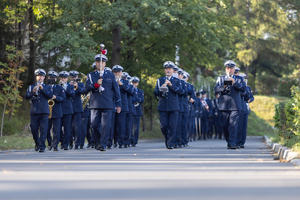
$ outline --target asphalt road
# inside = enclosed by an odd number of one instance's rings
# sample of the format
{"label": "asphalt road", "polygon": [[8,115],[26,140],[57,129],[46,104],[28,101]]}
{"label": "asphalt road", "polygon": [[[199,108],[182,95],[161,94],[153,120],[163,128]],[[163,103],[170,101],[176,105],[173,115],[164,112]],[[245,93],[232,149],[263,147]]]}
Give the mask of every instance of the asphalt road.
{"label": "asphalt road", "polygon": [[300,170],[290,163],[281,163],[272,156],[272,151],[268,149],[261,138],[253,138],[247,140],[246,148],[238,150],[227,150],[225,141],[217,140],[199,141],[190,143],[190,146],[182,149],[170,150],[164,149],[164,142],[146,143],[141,143],[135,148],[109,150],[104,153],[92,149],[37,153],[32,151],[6,152],[0,152],[0,200],[12,199],[39,200],[59,199],[68,200],[90,199],[94,200],[103,199],[111,200],[116,199],[166,199],[170,200],[203,199],[231,200],[236,199],[247,200],[268,199],[272,200],[281,199],[300,199]]}

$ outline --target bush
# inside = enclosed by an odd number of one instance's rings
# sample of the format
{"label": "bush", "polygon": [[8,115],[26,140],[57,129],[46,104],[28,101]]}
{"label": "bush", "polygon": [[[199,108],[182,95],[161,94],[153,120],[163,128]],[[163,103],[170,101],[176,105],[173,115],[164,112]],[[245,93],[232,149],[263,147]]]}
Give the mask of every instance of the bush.
{"label": "bush", "polygon": [[288,147],[296,149],[294,150],[299,150],[300,142],[300,88],[295,86],[291,87],[291,92],[292,98],[285,102],[278,103],[275,107],[275,117],[274,115],[275,126],[277,133],[278,133],[277,138],[281,144],[285,145]]}
{"label": "bush", "polygon": [[285,77],[287,78],[282,78],[278,79],[278,89],[277,94],[280,96],[291,97],[291,89],[293,85],[297,85],[298,83],[297,79],[293,78]]}

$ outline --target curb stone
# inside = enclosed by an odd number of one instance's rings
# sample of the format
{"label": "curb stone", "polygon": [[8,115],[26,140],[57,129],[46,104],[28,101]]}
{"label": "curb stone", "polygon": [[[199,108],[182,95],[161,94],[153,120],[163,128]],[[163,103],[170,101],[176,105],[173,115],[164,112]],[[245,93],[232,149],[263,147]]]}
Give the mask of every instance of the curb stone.
{"label": "curb stone", "polygon": [[272,143],[272,141],[267,137],[269,136],[264,135],[264,140],[267,145],[276,153],[277,153],[280,159],[288,162],[292,162],[295,166],[300,166],[300,159],[296,159],[294,158],[298,158],[298,152],[294,152],[288,148],[279,144],[280,143]]}

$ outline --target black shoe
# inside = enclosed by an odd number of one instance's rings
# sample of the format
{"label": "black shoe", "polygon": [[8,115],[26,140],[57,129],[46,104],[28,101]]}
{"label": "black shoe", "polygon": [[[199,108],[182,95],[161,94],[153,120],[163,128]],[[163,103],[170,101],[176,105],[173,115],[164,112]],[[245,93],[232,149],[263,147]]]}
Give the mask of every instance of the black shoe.
{"label": "black shoe", "polygon": [[91,148],[95,148],[95,145],[91,145]]}
{"label": "black shoe", "polygon": [[83,147],[81,144],[80,149],[84,149],[84,145]]}
{"label": "black shoe", "polygon": [[228,149],[236,149],[238,148],[234,145],[230,145],[229,144]]}
{"label": "black shoe", "polygon": [[133,144],[135,145],[132,145],[132,147],[137,147],[137,144]]}
{"label": "black shoe", "polygon": [[51,151],[52,150],[52,146],[48,146],[48,150]]}
{"label": "black shoe", "polygon": [[170,149],[170,150],[174,148],[170,145],[166,148],[169,149]]}
{"label": "black shoe", "polygon": [[128,145],[126,144],[125,143],[124,148],[128,148]]}
{"label": "black shoe", "polygon": [[88,148],[89,148],[93,145],[88,144],[87,147]]}
{"label": "black shoe", "polygon": [[44,153],[46,151],[44,149],[40,149],[39,151],[40,153]]}
{"label": "black shoe", "polygon": [[123,149],[124,148],[121,144],[119,147],[119,149]]}
{"label": "black shoe", "polygon": [[243,145],[238,146],[241,148],[245,148],[245,146]]}
{"label": "black shoe", "polygon": [[177,148],[175,149],[179,148],[178,145],[174,145],[174,148]]}
{"label": "black shoe", "polygon": [[112,149],[112,146],[108,146],[107,149]]}
{"label": "black shoe", "polygon": [[113,148],[117,148],[118,146],[118,144],[114,144],[113,147]]}
{"label": "black shoe", "polygon": [[56,147],[55,146],[54,151],[58,151],[58,148]]}
{"label": "black shoe", "polygon": [[240,149],[240,146],[238,145],[237,144],[236,149]]}
{"label": "black shoe", "polygon": [[105,153],[106,149],[105,147],[104,147],[100,147],[100,151],[104,151]]}
{"label": "black shoe", "polygon": [[100,150],[100,146],[98,146],[94,148],[97,150]]}
{"label": "black shoe", "polygon": [[63,145],[61,145],[61,149],[64,149]]}
{"label": "black shoe", "polygon": [[39,151],[39,146],[37,144],[35,147],[35,151]]}
{"label": "black shoe", "polygon": [[70,145],[69,149],[72,149],[73,147],[73,145]]}
{"label": "black shoe", "polygon": [[128,147],[131,147],[131,144],[129,144]]}
{"label": "black shoe", "polygon": [[64,147],[64,150],[69,150],[68,147]]}
{"label": "black shoe", "polygon": [[74,149],[76,150],[79,149],[78,145],[77,147],[76,145]]}
{"label": "black shoe", "polygon": [[182,145],[178,145],[178,148],[183,148],[183,146]]}

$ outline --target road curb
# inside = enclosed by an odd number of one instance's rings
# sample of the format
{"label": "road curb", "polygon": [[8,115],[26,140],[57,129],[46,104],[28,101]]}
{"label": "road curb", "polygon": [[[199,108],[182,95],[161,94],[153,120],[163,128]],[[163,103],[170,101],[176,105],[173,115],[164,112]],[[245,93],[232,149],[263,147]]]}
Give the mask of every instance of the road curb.
{"label": "road curb", "polygon": [[267,137],[269,136],[264,135],[264,142],[276,153],[277,153],[281,161],[293,162],[291,163],[295,164],[293,165],[300,166],[300,159],[296,159],[294,158],[298,158],[298,152],[294,152],[290,149],[286,147],[281,145],[278,143],[272,143],[272,141]]}

